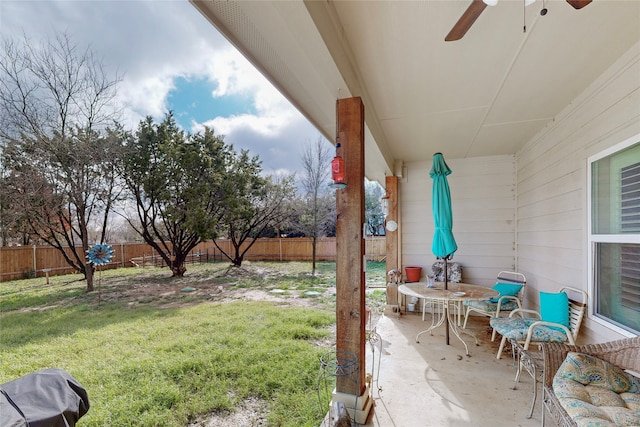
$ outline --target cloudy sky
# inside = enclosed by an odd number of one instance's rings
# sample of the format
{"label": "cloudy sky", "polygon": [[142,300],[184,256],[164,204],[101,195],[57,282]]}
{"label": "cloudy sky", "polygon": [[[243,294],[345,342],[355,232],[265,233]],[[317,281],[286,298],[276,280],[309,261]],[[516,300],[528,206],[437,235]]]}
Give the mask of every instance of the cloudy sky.
{"label": "cloudy sky", "polygon": [[170,108],[184,129],[191,132],[201,130],[204,125],[211,127],[237,149],[249,149],[252,155],[259,155],[266,173],[299,171],[302,147],[321,137],[319,132],[242,57],[187,0],[148,0],[108,1],[88,0],[62,1],[0,0],[0,32],[3,36],[20,37],[24,34],[35,40],[46,38],[58,32],[66,32],[78,47],[88,47],[113,71],[124,76],[119,91],[119,99],[125,109],[125,125],[132,130],[144,116],[150,115],[159,121]]}

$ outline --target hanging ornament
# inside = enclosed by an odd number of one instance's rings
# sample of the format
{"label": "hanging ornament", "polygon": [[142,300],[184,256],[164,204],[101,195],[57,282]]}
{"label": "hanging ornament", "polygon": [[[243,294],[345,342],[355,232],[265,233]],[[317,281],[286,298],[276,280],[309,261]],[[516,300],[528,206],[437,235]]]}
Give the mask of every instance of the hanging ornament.
{"label": "hanging ornament", "polygon": [[333,182],[328,185],[334,189],[342,189],[346,187],[345,178],[345,164],[344,160],[340,155],[341,148],[341,144],[339,134],[338,107],[336,101],[336,144],[335,146],[336,150],[336,154],[331,163],[331,174]]}
{"label": "hanging ornament", "polygon": [[340,147],[340,143],[338,141],[336,144],[336,155],[333,159],[331,163],[332,171],[332,178],[335,183],[343,183],[345,178],[344,163],[344,159],[338,154],[337,154]]}

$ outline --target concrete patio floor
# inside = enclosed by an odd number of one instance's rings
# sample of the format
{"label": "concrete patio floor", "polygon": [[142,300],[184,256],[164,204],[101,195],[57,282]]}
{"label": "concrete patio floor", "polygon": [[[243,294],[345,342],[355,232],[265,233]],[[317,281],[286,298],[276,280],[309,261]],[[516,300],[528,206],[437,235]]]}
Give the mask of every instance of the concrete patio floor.
{"label": "concrete patio floor", "polygon": [[[385,427],[471,426],[476,427],[525,427],[541,425],[541,395],[540,388],[532,419],[527,419],[533,392],[533,381],[527,373],[523,373],[517,390],[512,390],[516,366],[510,351],[505,351],[501,360],[495,358],[499,341],[491,343],[487,317],[471,317],[467,329],[475,333],[479,341],[479,346],[475,345],[473,337],[462,334],[463,339],[468,343],[470,356],[465,355],[464,347],[454,334],[450,333],[450,345],[445,345],[445,331],[444,326],[435,329],[432,336],[428,333],[421,335],[419,344],[415,340],[416,334],[431,325],[429,313],[424,322],[418,312],[399,315],[383,315],[377,323],[376,330],[381,339],[382,351],[377,346],[372,354],[368,344],[367,372],[371,373],[373,362],[380,360],[380,372],[374,371],[373,394],[375,405],[374,412],[366,426]],[[554,421],[547,416],[545,422],[546,427],[555,427]]]}

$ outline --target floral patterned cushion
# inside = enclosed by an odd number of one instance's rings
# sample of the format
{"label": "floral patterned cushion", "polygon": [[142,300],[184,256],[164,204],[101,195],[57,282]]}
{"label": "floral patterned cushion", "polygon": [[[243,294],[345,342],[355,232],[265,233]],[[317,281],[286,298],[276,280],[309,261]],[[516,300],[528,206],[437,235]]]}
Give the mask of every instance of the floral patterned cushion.
{"label": "floral patterned cushion", "polygon": [[[522,342],[526,339],[529,327],[535,322],[539,321],[539,319],[529,318],[515,318],[491,318],[490,323],[491,327],[495,329],[500,334],[510,339],[514,339]],[[561,330],[543,325],[535,327],[532,336],[532,341],[537,342],[567,342],[567,335]]]}
{"label": "floral patterned cushion", "polygon": [[553,389],[560,403],[569,415],[579,427],[640,426],[640,379],[605,361],[586,354],[570,352],[554,376]]}
{"label": "floral patterned cushion", "polygon": [[[486,312],[495,313],[497,310],[497,303],[486,300],[481,301],[465,301],[464,304],[481,310]],[[510,311],[518,308],[517,303],[513,300],[504,300],[501,306],[501,311]]]}
{"label": "floral patterned cushion", "polygon": [[[447,276],[448,282],[456,283],[460,283],[462,280],[461,276],[462,274],[462,268],[459,263],[453,262],[447,262]],[[444,282],[444,261],[437,261],[431,265],[432,272],[438,282]]]}

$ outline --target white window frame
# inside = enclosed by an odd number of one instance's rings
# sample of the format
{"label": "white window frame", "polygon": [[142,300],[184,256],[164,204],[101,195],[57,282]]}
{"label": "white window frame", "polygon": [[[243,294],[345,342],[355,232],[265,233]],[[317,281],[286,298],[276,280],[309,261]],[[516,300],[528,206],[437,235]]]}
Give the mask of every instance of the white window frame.
{"label": "white window frame", "polygon": [[626,337],[635,337],[636,334],[609,321],[597,313],[597,294],[595,279],[595,269],[596,243],[629,243],[640,244],[640,234],[617,234],[611,235],[605,234],[593,235],[592,215],[593,211],[592,200],[592,164],[599,160],[614,154],[640,142],[640,133],[599,153],[589,157],[587,160],[587,210],[588,222],[587,226],[588,246],[588,284],[592,297],[589,311],[591,320],[608,328]]}

